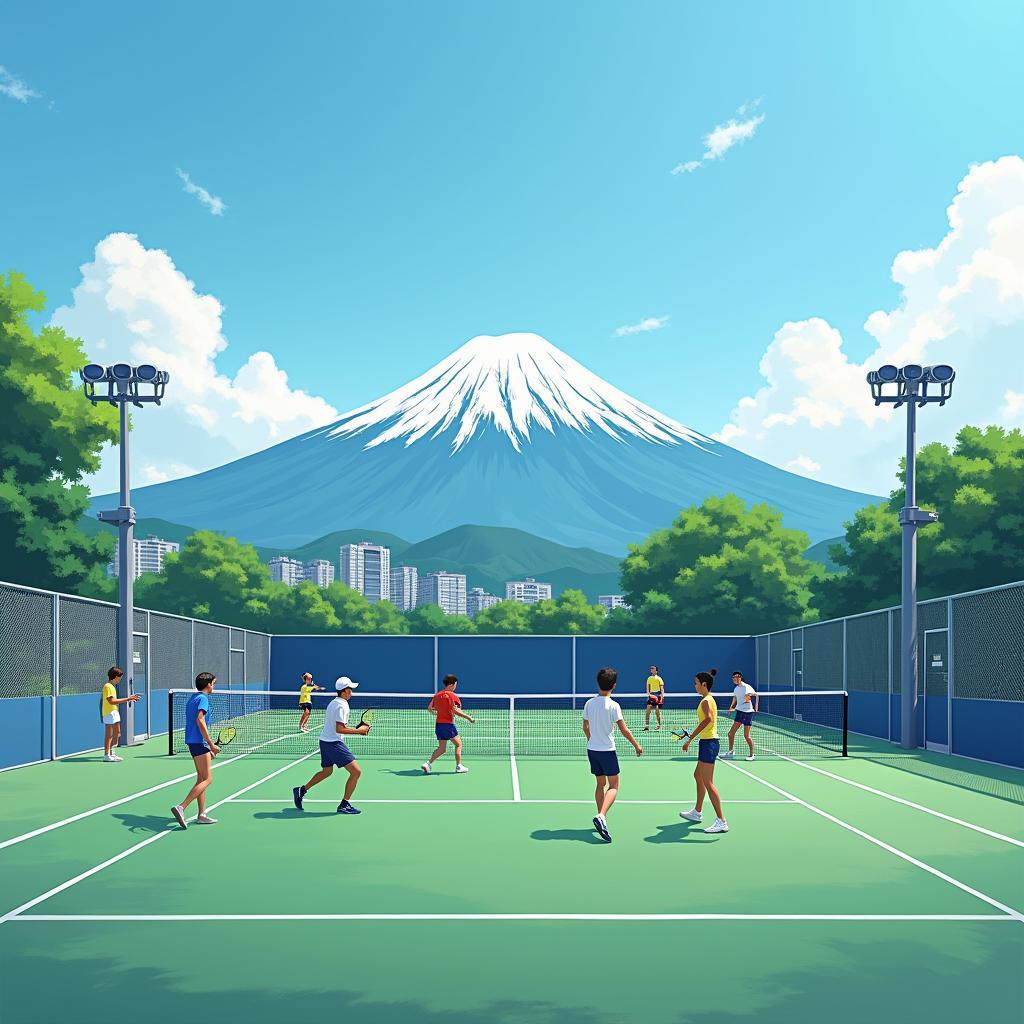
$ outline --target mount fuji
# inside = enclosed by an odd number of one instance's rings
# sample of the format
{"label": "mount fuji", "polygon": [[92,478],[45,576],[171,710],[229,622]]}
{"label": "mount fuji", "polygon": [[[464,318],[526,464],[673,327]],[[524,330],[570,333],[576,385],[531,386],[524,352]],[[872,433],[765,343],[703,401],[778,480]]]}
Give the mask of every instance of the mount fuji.
{"label": "mount fuji", "polygon": [[[842,523],[873,497],[792,475],[704,436],[613,387],[541,337],[530,333],[475,337],[415,380],[327,425],[216,469],[132,492],[138,514],[223,531],[255,545],[294,547],[335,530],[354,526],[419,540],[463,524],[515,527],[555,542],[623,555],[628,543],[642,541],[655,529],[667,527],[681,508],[730,491],[751,502],[767,502],[782,511],[785,525],[806,531],[813,543],[842,532]],[[96,508],[109,504],[109,497],[96,497]]]}

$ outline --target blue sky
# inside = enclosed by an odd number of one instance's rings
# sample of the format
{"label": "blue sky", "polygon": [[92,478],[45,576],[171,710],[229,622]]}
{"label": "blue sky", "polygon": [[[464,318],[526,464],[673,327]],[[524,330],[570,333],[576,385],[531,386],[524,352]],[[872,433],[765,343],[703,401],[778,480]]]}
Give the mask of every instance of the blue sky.
{"label": "blue sky", "polygon": [[[821,318],[839,332],[849,360],[865,359],[877,344],[862,326],[873,310],[895,310],[902,300],[889,268],[900,250],[936,247],[948,230],[946,209],[970,166],[1020,152],[1024,9],[1019,4],[887,3],[828,4],[536,3],[508,3],[105,5],[22,5],[5,13],[0,65],[39,97],[0,96],[0,269],[20,269],[47,293],[51,306],[68,305],[98,242],[115,232],[136,234],[143,248],[165,251],[178,270],[224,306],[219,371],[232,376],[258,350],[270,351],[292,387],[346,410],[402,384],[474,335],[534,330],[624,390],[705,433],[720,432],[740,399],[765,385],[758,364],[783,323]],[[672,175],[673,166],[701,157],[703,136],[759,99],[755,135],[692,173]],[[220,217],[182,187],[178,169],[227,205]],[[664,316],[663,328],[616,338],[615,328]]]}

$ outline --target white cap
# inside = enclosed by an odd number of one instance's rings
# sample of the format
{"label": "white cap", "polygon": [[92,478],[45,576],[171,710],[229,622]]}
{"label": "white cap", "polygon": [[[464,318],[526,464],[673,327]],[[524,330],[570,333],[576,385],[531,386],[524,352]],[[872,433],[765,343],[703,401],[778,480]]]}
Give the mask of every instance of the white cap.
{"label": "white cap", "polygon": [[348,676],[341,676],[336,679],[335,687],[337,692],[347,688],[355,689],[358,687],[358,683],[354,682]]}

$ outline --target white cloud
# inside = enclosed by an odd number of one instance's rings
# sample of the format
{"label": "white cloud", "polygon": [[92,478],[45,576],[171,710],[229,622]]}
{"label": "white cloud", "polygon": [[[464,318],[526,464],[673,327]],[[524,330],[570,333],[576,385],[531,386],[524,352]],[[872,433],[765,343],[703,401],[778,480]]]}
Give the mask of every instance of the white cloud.
{"label": "white cloud", "polygon": [[0,94],[4,95],[26,105],[30,99],[42,97],[40,93],[34,90],[4,67],[0,65]]}
{"label": "white cloud", "polygon": [[140,475],[144,484],[154,484],[181,477],[192,475],[198,471],[187,465],[180,463],[170,463],[162,466],[145,465],[141,468]]}
{"label": "white cloud", "polygon": [[751,113],[760,105],[761,100],[757,99],[741,106],[737,111],[738,120],[734,118],[723,124],[716,125],[703,139],[704,151],[699,159],[679,163],[670,171],[674,175],[693,172],[708,162],[722,159],[731,148],[752,138],[765,119],[764,115]]}
{"label": "white cloud", "polygon": [[[218,359],[229,346],[222,327],[222,306],[214,296],[200,293],[163,250],[145,248],[134,235],[120,233],[108,235],[96,247],[94,260],[81,268],[82,280],[74,290],[72,305],[57,309],[52,322],[84,340],[87,353],[103,352],[106,361],[122,359],[151,362],[171,373],[166,398],[161,408],[147,408],[134,413],[133,443],[140,462],[173,476],[206,470],[337,419],[337,411],[324,399],[290,387],[287,376],[268,351],[254,352],[232,377],[218,368]],[[116,482],[116,461],[108,455],[93,490],[111,489]]]}
{"label": "white cloud", "polygon": [[669,315],[661,317],[647,317],[635,324],[621,326],[615,329],[614,335],[619,337],[632,335],[661,329],[667,325],[670,319]]}
{"label": "white cloud", "polygon": [[716,438],[780,466],[804,457],[821,465],[821,480],[883,494],[896,487],[895,474],[902,446],[903,414],[871,403],[865,380],[866,371],[885,362],[948,362],[958,370],[950,404],[925,409],[918,419],[920,439],[950,441],[963,423],[1014,425],[1024,414],[1024,362],[1020,338],[1024,327],[1024,158],[1010,156],[971,167],[948,210],[949,230],[935,247],[898,253],[892,264],[892,278],[902,289],[894,309],[871,312],[863,326],[876,345],[864,361],[850,359],[839,331],[820,317],[782,325],[759,363],[764,385],[753,395],[741,399]]}
{"label": "white cloud", "polygon": [[786,463],[784,468],[790,472],[799,473],[810,476],[819,472],[821,468],[820,464],[809,457],[805,455],[800,455]]}
{"label": "white cloud", "polygon": [[197,196],[201,203],[208,208],[212,215],[221,217],[227,207],[221,198],[213,195],[207,190],[192,181],[188,173],[179,168],[175,171],[183,183],[183,189],[186,193]]}

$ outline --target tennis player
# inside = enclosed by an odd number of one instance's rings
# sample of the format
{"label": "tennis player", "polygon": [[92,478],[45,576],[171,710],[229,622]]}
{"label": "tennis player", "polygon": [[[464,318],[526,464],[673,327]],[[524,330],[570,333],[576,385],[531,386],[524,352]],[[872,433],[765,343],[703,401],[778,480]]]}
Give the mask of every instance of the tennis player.
{"label": "tennis player", "polygon": [[213,691],[216,681],[215,675],[209,672],[201,672],[195,679],[196,692],[187,703],[185,713],[185,741],[193,758],[198,778],[183,802],[171,808],[171,813],[182,829],[188,828],[184,811],[193,800],[198,800],[198,813],[196,824],[215,824],[218,820],[205,813],[206,801],[206,791],[212,781],[211,768],[212,757],[219,755],[219,749],[212,740],[208,728],[208,718],[210,710],[209,696]]}
{"label": "tennis player", "polygon": [[439,744],[431,756],[421,767],[425,775],[430,773],[433,762],[445,753],[448,740],[453,743],[457,774],[468,773],[468,768],[461,762],[462,741],[454,722],[455,717],[460,717],[472,723],[476,720],[461,710],[461,702],[455,691],[458,684],[456,675],[448,674],[443,679],[444,689],[435,694],[427,709],[436,716],[435,734]]}
{"label": "tennis player", "polygon": [[647,702],[645,716],[644,731],[648,731],[652,708],[656,713],[656,730],[661,730],[661,711],[666,693],[664,681],[660,676],[657,666],[652,665],[649,672],[649,676],[646,682]]}
{"label": "tennis player", "polygon": [[753,718],[759,707],[759,696],[751,685],[745,682],[740,671],[733,671],[732,676],[734,693],[729,712],[735,711],[735,719],[728,736],[729,750],[723,755],[723,759],[733,759],[735,735],[742,726],[744,738],[750,751],[746,761],[755,761],[755,747],[751,734]]}
{"label": "tennis player", "polygon": [[615,727],[632,744],[638,757],[644,752],[624,722],[620,705],[610,697],[617,683],[617,669],[605,667],[597,672],[598,695],[589,699],[584,706],[582,716],[583,731],[587,739],[587,753],[592,775],[596,776],[595,797],[598,813],[593,819],[594,827],[605,842],[612,841],[607,825],[607,815],[617,796],[620,772],[614,740]]}
{"label": "tennis player", "polygon": [[698,738],[698,762],[694,772],[697,794],[694,808],[687,812],[680,812],[680,817],[693,822],[700,822],[702,818],[702,808],[705,796],[709,797],[716,813],[715,822],[704,832],[712,834],[729,832],[729,827],[723,815],[719,793],[714,783],[714,769],[720,746],[717,728],[717,705],[711,693],[717,669],[713,669],[709,672],[699,672],[695,677],[695,690],[701,697],[698,707],[699,723],[684,743],[682,749],[686,751],[694,738]]}
{"label": "tennis player", "polygon": [[299,727],[299,732],[309,733],[308,724],[312,708],[312,692],[317,691],[322,691],[324,688],[314,683],[312,675],[308,672],[303,674],[300,689],[298,705],[301,710],[301,715]]}
{"label": "tennis player", "polygon": [[321,757],[321,768],[305,785],[293,788],[293,798],[296,808],[301,811],[303,807],[303,800],[310,789],[329,778],[336,767],[345,769],[348,773],[343,798],[337,808],[337,813],[354,815],[362,812],[349,802],[361,775],[361,768],[342,738],[345,735],[366,735],[369,730],[368,724],[353,728],[347,725],[350,712],[349,699],[359,684],[343,675],[336,680],[336,697],[326,706],[324,727],[319,742]]}
{"label": "tennis player", "polygon": [[124,760],[114,752],[120,738],[120,705],[136,703],[141,695],[133,694],[125,698],[117,698],[116,686],[125,673],[118,667],[113,667],[108,670],[108,678],[101,690],[101,719],[105,727],[104,744],[104,761],[110,764]]}

